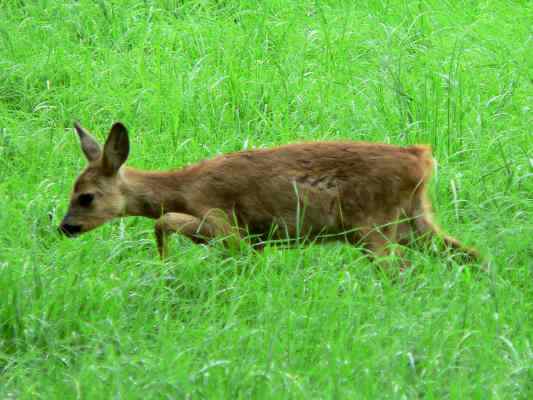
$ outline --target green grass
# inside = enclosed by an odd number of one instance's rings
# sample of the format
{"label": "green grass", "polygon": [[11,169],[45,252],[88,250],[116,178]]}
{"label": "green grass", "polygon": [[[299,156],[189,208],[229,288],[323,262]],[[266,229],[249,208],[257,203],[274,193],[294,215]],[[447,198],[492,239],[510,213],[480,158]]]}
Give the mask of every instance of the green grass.
{"label": "green grass", "polygon": [[[533,60],[531,49],[533,7],[530,1],[385,1],[193,0],[139,1],[0,1],[0,399],[105,398],[249,398],[533,399]],[[408,253],[415,269],[398,280],[380,272],[357,248],[339,244],[285,250],[269,246],[262,255],[245,251],[224,257],[217,248],[196,246],[176,236],[171,243],[173,256],[164,264],[157,259],[151,220],[133,219],[113,222],[74,241],[59,238],[55,229],[66,208],[71,185],[85,163],[71,125],[77,118],[102,140],[113,121],[121,119],[131,129],[131,166],[165,170],[224,152],[303,140],[344,138],[405,144],[430,143],[439,164],[431,190],[439,221],[447,231],[480,249],[490,263],[491,273],[475,274],[444,256],[414,251]]]}

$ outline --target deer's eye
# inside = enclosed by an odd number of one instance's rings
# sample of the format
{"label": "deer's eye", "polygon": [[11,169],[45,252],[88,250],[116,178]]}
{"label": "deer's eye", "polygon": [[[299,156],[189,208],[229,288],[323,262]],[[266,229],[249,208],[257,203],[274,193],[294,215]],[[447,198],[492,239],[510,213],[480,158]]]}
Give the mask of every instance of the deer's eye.
{"label": "deer's eye", "polygon": [[83,207],[89,207],[92,203],[94,199],[94,195],[93,194],[85,193],[86,194],[81,194],[78,198],[79,204]]}

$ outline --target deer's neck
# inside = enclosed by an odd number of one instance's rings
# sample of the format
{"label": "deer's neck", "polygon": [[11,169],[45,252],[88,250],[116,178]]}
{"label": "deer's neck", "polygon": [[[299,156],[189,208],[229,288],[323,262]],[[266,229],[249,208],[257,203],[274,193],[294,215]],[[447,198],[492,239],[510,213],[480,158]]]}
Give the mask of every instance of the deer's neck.
{"label": "deer's neck", "polygon": [[183,170],[164,172],[157,172],[137,170],[132,168],[125,168],[121,171],[122,177],[122,191],[126,197],[126,215],[135,216],[143,216],[151,218],[158,218],[165,213],[170,212],[187,212],[187,202],[184,188],[186,188],[191,178],[187,172]]}

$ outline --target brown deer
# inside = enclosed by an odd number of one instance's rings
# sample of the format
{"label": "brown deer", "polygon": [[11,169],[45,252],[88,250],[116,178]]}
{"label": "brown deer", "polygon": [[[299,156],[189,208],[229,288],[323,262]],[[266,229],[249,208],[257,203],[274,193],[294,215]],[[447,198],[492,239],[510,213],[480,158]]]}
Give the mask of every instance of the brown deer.
{"label": "brown deer", "polygon": [[60,232],[70,237],[89,231],[115,217],[142,216],[156,219],[155,228],[158,250],[162,258],[167,254],[166,239],[170,233],[181,233],[196,242],[205,243],[214,238],[239,240],[245,232],[259,238],[320,238],[339,239],[362,244],[375,256],[385,256],[391,253],[391,243],[410,244],[414,238],[438,235],[446,247],[454,249],[473,261],[479,258],[477,251],[465,247],[454,238],[441,233],[432,220],[431,206],[426,194],[433,166],[430,147],[420,145],[401,147],[385,144],[346,141],[291,144],[275,148],[231,153],[177,170],[166,172],[149,172],[123,166],[129,155],[128,132],[124,125],[117,122],[112,127],[103,149],[87,131],[76,122],[75,128],[89,164],[76,180],[68,211],[59,228]]}

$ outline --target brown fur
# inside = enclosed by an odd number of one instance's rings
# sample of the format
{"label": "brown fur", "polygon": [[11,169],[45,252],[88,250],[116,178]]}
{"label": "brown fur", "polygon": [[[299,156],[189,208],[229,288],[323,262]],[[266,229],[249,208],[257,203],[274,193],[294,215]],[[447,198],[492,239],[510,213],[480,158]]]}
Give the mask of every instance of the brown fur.
{"label": "brown fur", "polygon": [[[390,243],[409,244],[413,237],[440,235],[446,246],[460,251],[472,259],[478,259],[478,253],[461,245],[456,239],[442,234],[432,220],[431,206],[426,193],[432,169],[431,149],[421,145],[402,148],[393,145],[357,142],[320,142],[291,144],[271,149],[246,151],[223,155],[179,170],[168,172],[148,172],[122,166],[128,156],[129,144],[126,128],[119,122],[113,126],[103,151],[89,133],[76,124],[82,148],[90,163],[76,181],[69,210],[59,229],[71,236],[88,231],[115,217],[133,215],[157,219],[155,227],[158,248],[162,257],[166,254],[165,240],[168,233],[179,232],[198,243],[217,237],[239,239],[244,231],[265,239],[275,230],[273,237],[329,237],[363,244],[377,256],[390,254]],[[89,207],[79,205],[81,194],[92,194],[95,198]]]}

